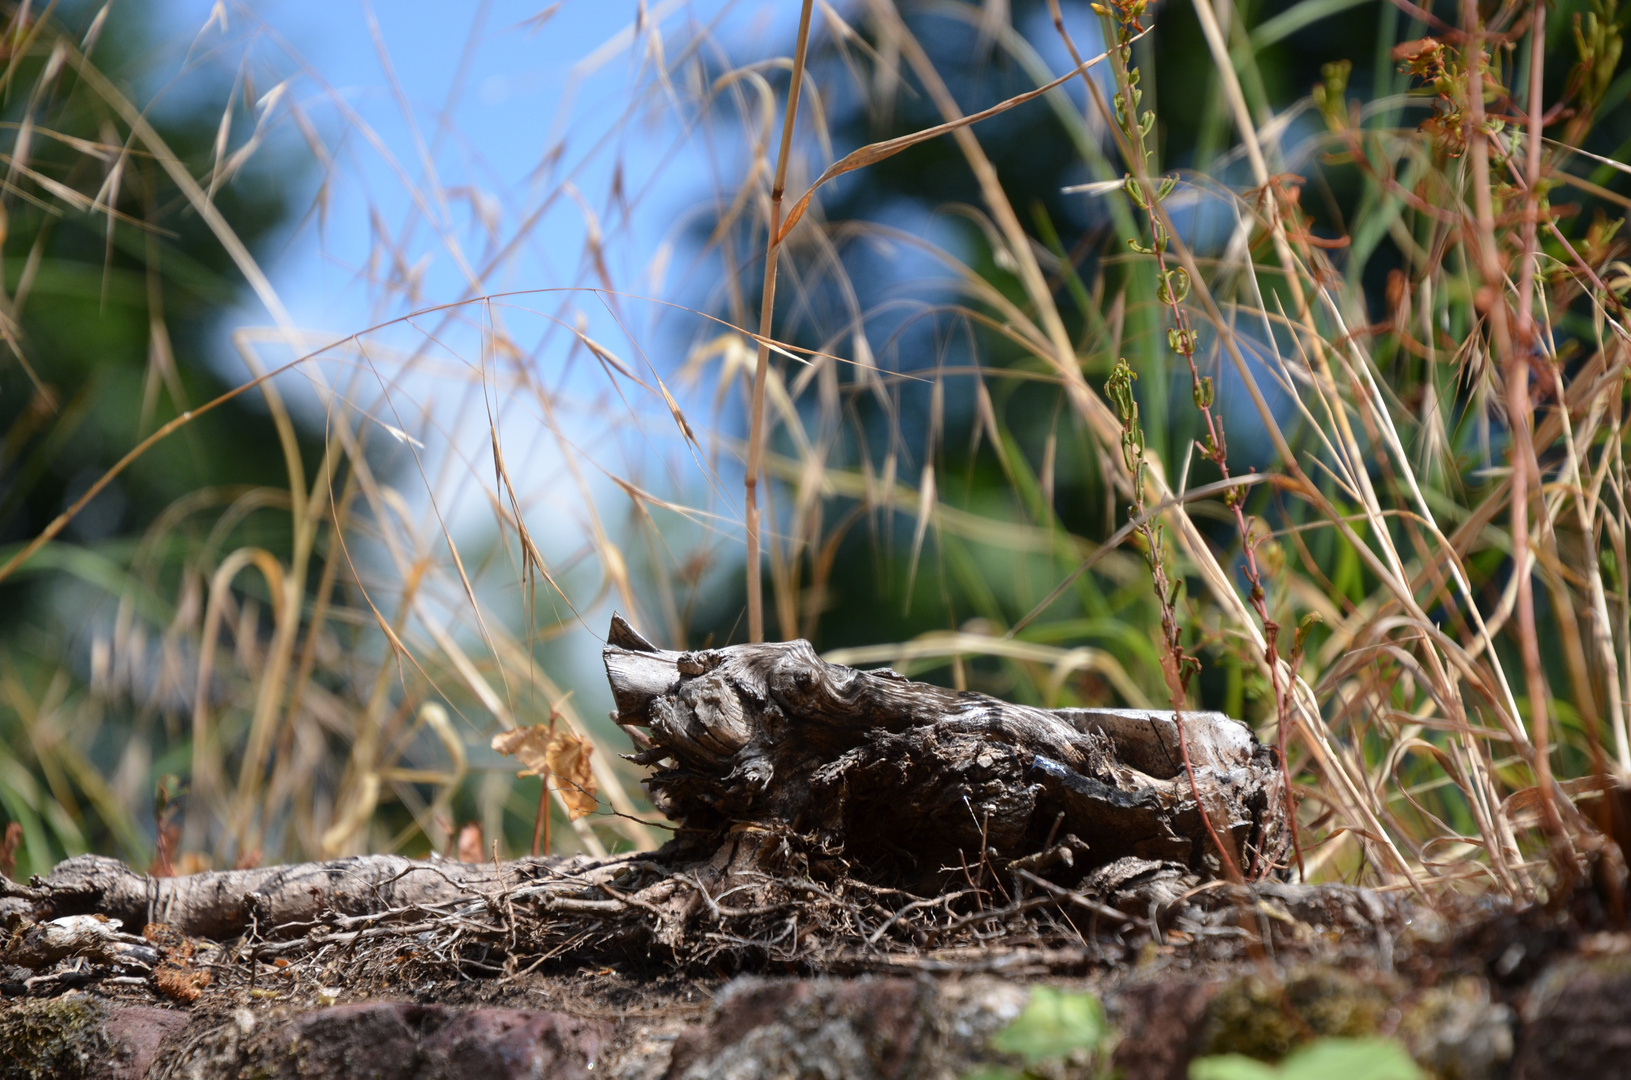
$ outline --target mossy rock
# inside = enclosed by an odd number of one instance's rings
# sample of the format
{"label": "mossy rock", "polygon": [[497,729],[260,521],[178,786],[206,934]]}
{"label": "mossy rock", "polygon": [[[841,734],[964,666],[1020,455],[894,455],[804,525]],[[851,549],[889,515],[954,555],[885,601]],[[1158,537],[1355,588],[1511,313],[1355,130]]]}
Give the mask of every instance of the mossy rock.
{"label": "mossy rock", "polygon": [[0,1010],[0,1080],[46,1080],[89,1076],[103,1069],[111,1051],[104,1029],[105,1010],[95,1000],[77,995],[62,998],[19,1001]]}
{"label": "mossy rock", "polygon": [[1411,1050],[1418,1063],[1440,1080],[1483,1080],[1504,1074],[1514,1051],[1514,1015],[1507,1005],[1492,1001],[1487,984],[1481,979],[1465,977],[1423,990],[1405,1010],[1396,1033]]}
{"label": "mossy rock", "polygon": [[1375,1034],[1392,1001],[1390,995],[1379,985],[1333,968],[1310,968],[1280,980],[1254,974],[1230,982],[1215,996],[1207,1010],[1203,1055],[1237,1053],[1269,1062],[1278,1061],[1298,1045],[1318,1037],[1360,1037]]}

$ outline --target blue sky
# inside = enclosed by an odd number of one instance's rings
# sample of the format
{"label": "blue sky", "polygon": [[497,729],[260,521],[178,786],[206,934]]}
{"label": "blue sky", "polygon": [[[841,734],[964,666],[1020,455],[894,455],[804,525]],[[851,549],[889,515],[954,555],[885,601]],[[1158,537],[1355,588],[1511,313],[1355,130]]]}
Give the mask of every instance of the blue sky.
{"label": "blue sky", "polygon": [[[319,135],[330,158],[321,206],[268,255],[266,270],[294,323],[324,343],[419,309],[514,290],[572,290],[510,300],[486,313],[472,307],[451,323],[433,318],[369,335],[367,343],[400,357],[435,340],[426,357],[395,387],[404,418],[386,419],[429,444],[438,428],[454,442],[451,417],[434,415],[469,387],[494,319],[502,320],[539,380],[598,401],[610,390],[605,374],[584,356],[571,327],[604,345],[637,372],[647,361],[670,372],[679,358],[647,355],[683,344],[697,327],[658,330],[663,308],[628,297],[668,295],[692,285],[680,228],[717,186],[735,189],[740,142],[727,127],[689,128],[692,87],[668,86],[658,74],[671,51],[708,26],[722,49],[792,41],[797,7],[768,3],[569,1],[553,5],[277,0],[242,9],[199,0],[169,0],[164,21],[175,55],[209,56],[217,67],[246,73],[262,100],[287,78],[272,112],[265,155],[289,155],[310,166],[312,157],[295,117],[297,111]],[[518,445],[510,464],[527,465],[539,439],[537,410],[517,405],[516,425],[499,424]],[[270,322],[265,306],[249,301],[230,323],[265,326]],[[301,206],[318,193],[323,170],[309,167]],[[608,286],[626,297],[613,301],[581,289]],[[250,134],[239,120],[229,144],[238,146]],[[269,365],[289,355],[266,347]]]}
{"label": "blue sky", "polygon": [[[255,99],[270,99],[266,154],[311,159],[297,116],[317,133],[329,162],[322,214],[308,217],[268,258],[267,271],[295,325],[323,344],[419,309],[512,290],[558,290],[415,320],[367,335],[367,355],[350,354],[321,369],[333,386],[361,377],[351,401],[415,446],[422,481],[404,489],[428,534],[440,530],[433,513],[469,539],[492,530],[490,416],[547,557],[567,559],[598,529],[615,536],[630,512],[613,476],[686,499],[711,517],[694,528],[730,537],[740,514],[740,483],[725,454],[717,477],[685,445],[664,402],[581,347],[589,337],[649,384],[661,373],[700,432],[715,406],[714,382],[688,388],[674,380],[691,342],[722,330],[635,296],[699,297],[715,267],[692,263],[682,238],[687,215],[742,184],[744,131],[727,106],[706,126],[691,126],[698,94],[674,56],[704,28],[705,47],[735,62],[786,55],[795,34],[798,4],[773,0],[564,0],[560,3],[429,3],[422,0],[271,0],[242,8],[201,0],[166,0],[164,22],[176,56],[208,56],[216,66],[248,74]],[[1070,65],[1050,26],[1023,28],[1055,71]],[[760,116],[754,83],[746,78],[721,96],[740,92],[747,117]],[[266,327],[269,312],[250,302],[230,322]],[[520,354],[500,357],[491,348],[492,330],[501,324]],[[291,355],[275,341],[262,346],[268,367]],[[582,457],[583,476],[569,476],[566,443]],[[312,169],[300,199],[311,198],[323,173]],[[290,397],[299,399],[303,375],[283,380]],[[251,122],[239,120],[228,145],[240,145]],[[557,394],[552,417],[533,388]],[[927,233],[934,222],[914,219],[907,230]],[[764,114],[779,128],[779,105]],[[584,290],[606,284],[616,296]]]}
{"label": "blue sky", "polygon": [[[720,516],[739,512],[738,477],[721,500],[687,453],[661,400],[612,375],[583,348],[578,333],[602,344],[637,376],[677,369],[697,325],[658,324],[664,308],[626,297],[608,300],[581,287],[607,284],[627,295],[660,296],[693,286],[678,232],[717,186],[734,190],[740,142],[728,127],[689,128],[692,87],[668,87],[657,73],[700,25],[730,52],[787,50],[796,27],[797,6],[773,2],[566,0],[562,3],[430,3],[419,0],[273,0],[239,8],[203,0],[165,0],[162,26],[176,62],[189,55],[250,78],[254,98],[274,97],[263,154],[313,160],[296,113],[319,135],[330,161],[322,214],[309,216],[268,254],[265,268],[294,324],[323,344],[415,310],[509,290],[563,290],[401,324],[366,336],[365,371],[354,353],[321,368],[331,386],[361,375],[350,401],[404,436],[399,483],[433,548],[444,521],[463,544],[479,545],[494,529],[490,416],[545,558],[569,563],[599,529],[618,541],[630,508],[611,476],[640,478],[654,489],[675,490],[675,479],[698,488]],[[589,632],[573,635],[570,670],[593,673],[609,607],[625,607],[613,589],[583,613]],[[520,617],[519,575],[499,573],[486,602],[506,622]],[[267,307],[249,300],[227,321],[231,326],[270,327]],[[584,597],[595,594],[602,572],[590,558],[570,578]],[[286,394],[320,416],[302,375],[281,379]],[[492,329],[500,321],[523,355],[499,357],[491,347]],[[273,338],[260,347],[267,367],[289,360],[289,349]],[[526,381],[554,390],[560,414],[551,417]],[[318,192],[323,172],[310,168],[301,206]],[[581,476],[567,469],[563,442],[579,451]],[[239,118],[228,145],[241,145],[252,122]],[[603,695],[598,678],[584,678],[586,694]],[[469,611],[448,613],[469,628]],[[226,341],[223,363],[239,364]]]}
{"label": "blue sky", "polygon": [[[468,275],[428,225],[434,220],[456,233],[485,213],[503,234],[568,178],[576,192],[556,196],[537,232],[538,242],[487,283],[496,288],[556,287],[581,281],[580,253],[593,215],[605,215],[614,170],[622,168],[625,189],[636,201],[632,222],[601,222],[615,273],[632,277],[653,256],[679,211],[701,194],[683,179],[697,175],[696,147],[685,145],[674,111],[655,94],[649,28],[655,23],[676,40],[687,24],[716,24],[726,42],[791,35],[785,4],[677,2],[445,3],[396,0],[366,6],[356,0],[273,0],[242,9],[200,0],[168,0],[165,17],[171,40],[235,65],[247,52],[257,92],[264,94],[283,77],[296,75],[286,94],[338,148],[321,236],[310,221],[271,262],[272,277],[300,325],[348,333],[369,325],[382,311],[358,278],[367,266],[377,227],[401,237],[407,220],[420,218],[400,253],[404,265],[423,276],[419,295],[426,304],[458,299],[469,292]],[[285,119],[280,152],[300,154],[298,135]],[[644,33],[633,29],[644,7]]]}

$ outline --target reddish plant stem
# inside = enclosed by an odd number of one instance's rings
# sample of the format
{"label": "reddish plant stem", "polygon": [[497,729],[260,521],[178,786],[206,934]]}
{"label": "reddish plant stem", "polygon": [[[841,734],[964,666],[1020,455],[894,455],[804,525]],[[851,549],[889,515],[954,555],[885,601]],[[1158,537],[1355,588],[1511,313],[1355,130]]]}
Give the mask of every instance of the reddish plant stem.
{"label": "reddish plant stem", "polygon": [[[551,849],[550,835],[551,827],[551,817],[549,809],[550,780],[551,776],[547,761],[547,749],[545,765],[540,777],[541,783],[540,798],[532,841],[531,855],[536,856],[540,855],[540,840],[542,840],[542,853],[547,854]],[[552,708],[549,721],[549,730],[547,746],[553,745],[557,718],[559,714]]]}
{"label": "reddish plant stem", "polygon": [[1161,527],[1146,515],[1142,474],[1146,466],[1143,455],[1143,434],[1138,421],[1138,409],[1132,395],[1131,383],[1136,376],[1123,359],[1113,372],[1107,389],[1116,402],[1123,422],[1123,460],[1133,478],[1133,494],[1129,512],[1132,519],[1139,522],[1135,531],[1145,544],[1152,585],[1160,609],[1163,647],[1161,663],[1178,731],[1181,758],[1202,823],[1220,858],[1229,881],[1238,883],[1244,880],[1232,846],[1226,846],[1201,796],[1188,743],[1184,719],[1188,681],[1199,663],[1185,653],[1173,601],[1174,591],[1167,576]]}
{"label": "reddish plant stem", "polygon": [[1539,154],[1544,116],[1540,99],[1545,20],[1542,0],[1537,0],[1532,26],[1532,54],[1523,246],[1519,271],[1517,326],[1513,327],[1507,306],[1505,282],[1496,235],[1484,101],[1484,31],[1476,0],[1462,0],[1461,16],[1468,47],[1465,59],[1469,162],[1475,209],[1478,264],[1487,294],[1490,329],[1504,379],[1511,444],[1508,451],[1511,474],[1510,530],[1517,586],[1516,621],[1530,709],[1535,775],[1543,828],[1548,837],[1560,894],[1568,892],[1577,876],[1574,851],[1556,805],[1550,761],[1549,705],[1534,613],[1533,582],[1530,570],[1529,508],[1532,473],[1538,479],[1538,466],[1533,445],[1533,407],[1529,389],[1530,359],[1535,347],[1532,296],[1537,249]]}
{"label": "reddish plant stem", "polygon": [[[1203,377],[1194,358],[1196,337],[1172,282],[1165,254],[1164,229],[1155,210],[1160,194],[1148,176],[1136,103],[1124,58],[1118,50],[1112,50],[1127,126],[1124,134],[1130,145],[1124,149],[1135,174],[1127,182],[1140,185],[1141,203],[1151,235],[1163,301],[1170,310],[1178,334],[1175,349],[1188,365],[1193,397],[1206,429],[1206,442],[1196,444],[1205,459],[1216,465],[1224,482],[1232,479],[1222,421],[1213,411],[1210,380]],[[1268,612],[1261,572],[1256,556],[1257,540],[1244,513],[1242,499],[1232,487],[1225,499],[1241,537],[1250,604],[1264,629],[1264,659],[1269,671],[1277,716],[1277,743],[1294,855],[1301,876],[1303,861],[1296,821],[1296,801],[1289,775],[1286,733],[1290,725],[1289,688],[1283,685],[1277,643],[1279,627]],[[1119,44],[1127,44],[1127,26],[1118,23]],[[1185,763],[1194,787],[1194,776],[1186,754]],[[1063,31],[1055,0],[1056,24]],[[1277,198],[1275,191],[1265,191],[1264,198]],[[1157,586],[1166,608],[1165,590]],[[1164,609],[1163,622],[1171,616]]]}

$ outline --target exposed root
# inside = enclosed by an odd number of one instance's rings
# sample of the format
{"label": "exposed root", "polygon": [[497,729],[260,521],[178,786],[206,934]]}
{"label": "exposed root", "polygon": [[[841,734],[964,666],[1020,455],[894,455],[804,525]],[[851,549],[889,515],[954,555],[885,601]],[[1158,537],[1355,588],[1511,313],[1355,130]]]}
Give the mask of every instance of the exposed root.
{"label": "exposed root", "polygon": [[[1093,870],[1068,887],[1020,867],[1002,878],[989,868],[971,867],[958,884],[930,897],[865,881],[845,860],[813,854],[808,837],[742,828],[708,860],[673,865],[645,855],[598,860],[520,860],[498,866],[355,859],[297,868],[271,880],[326,881],[331,888],[303,901],[302,919],[277,919],[283,894],[233,894],[245,871],[149,879],[111,860],[83,856],[34,885],[30,911],[13,910],[5,963],[39,971],[53,991],[105,977],[156,979],[188,952],[176,938],[214,936],[187,959],[222,988],[289,985],[290,978],[322,986],[339,979],[414,985],[426,979],[515,978],[548,965],[596,963],[696,972],[759,970],[849,973],[907,968],[925,970],[1070,971],[1123,963],[1149,942],[1211,958],[1307,945],[1333,929],[1373,961],[1387,963],[1398,916],[1376,894],[1349,888],[1209,884],[1181,865],[1128,858]],[[170,914],[158,957],[149,943],[120,932],[113,917],[148,919],[148,910]],[[43,951],[37,943],[83,923],[100,927],[95,949]],[[82,913],[92,897],[112,898],[114,905],[96,916]],[[213,912],[192,903],[199,896],[231,897]],[[144,895],[150,902],[135,909],[118,899]],[[419,890],[406,884],[420,878],[436,885]],[[223,908],[241,913],[235,922],[222,919]]]}

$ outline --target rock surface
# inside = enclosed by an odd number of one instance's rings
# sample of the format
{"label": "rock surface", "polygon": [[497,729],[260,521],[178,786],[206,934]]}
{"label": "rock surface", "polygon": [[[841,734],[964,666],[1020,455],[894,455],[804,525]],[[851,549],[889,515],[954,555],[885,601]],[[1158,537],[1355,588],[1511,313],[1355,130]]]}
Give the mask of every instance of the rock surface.
{"label": "rock surface", "polygon": [[[956,1079],[979,1069],[1017,1068],[1019,1060],[993,1047],[993,1039],[1025,1011],[1035,982],[986,976],[909,975],[818,978],[743,976],[731,981],[675,980],[663,986],[579,969],[499,987],[442,986],[442,1005],[402,1000],[357,1000],[313,1008],[216,990],[191,1009],[161,1007],[78,990],[52,997],[0,999],[0,1080],[238,1080],[242,1078],[589,1078],[608,1075],[619,1080]],[[1507,988],[1486,976],[1448,971],[1439,956],[1410,955],[1411,972],[1315,964],[1280,970],[1274,963],[1205,971],[1152,952],[1133,970],[1047,984],[1101,997],[1115,1036],[1100,1060],[1125,1080],[1184,1080],[1195,1057],[1230,1052],[1271,1060],[1319,1035],[1399,1039],[1430,1077],[1459,1080],[1610,1080],[1631,1077],[1631,936],[1600,935],[1547,961],[1531,983]],[[529,997],[547,1008],[516,1007]]]}

